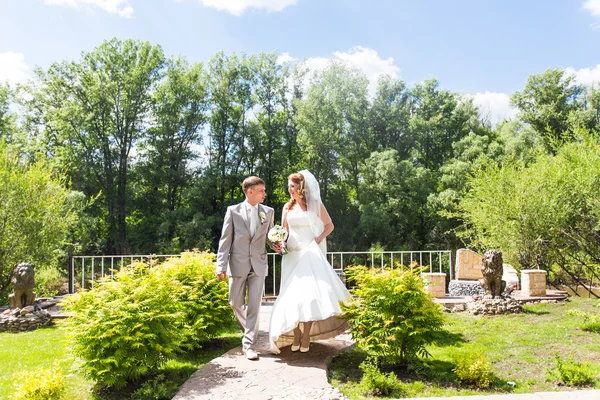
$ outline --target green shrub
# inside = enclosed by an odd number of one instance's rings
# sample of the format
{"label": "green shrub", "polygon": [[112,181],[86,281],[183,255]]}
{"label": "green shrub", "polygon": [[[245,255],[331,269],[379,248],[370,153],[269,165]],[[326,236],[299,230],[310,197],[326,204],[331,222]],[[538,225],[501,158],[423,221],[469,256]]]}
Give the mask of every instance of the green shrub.
{"label": "green shrub", "polygon": [[63,285],[68,280],[62,276],[58,269],[50,267],[41,267],[40,269],[36,268],[35,275],[35,289],[36,297],[52,297],[58,294]]}
{"label": "green shrub", "polygon": [[441,307],[434,303],[433,299],[426,290],[419,269],[411,270],[404,268],[382,271],[359,266],[347,269],[349,279],[357,285],[352,288],[353,300],[347,305],[343,305],[343,317],[350,322],[352,336],[360,347],[370,355],[383,358],[393,363],[402,363],[418,357],[429,355],[425,346],[432,343],[436,334],[442,331],[444,320]]}
{"label": "green shrub", "polygon": [[46,369],[38,369],[36,370],[19,372],[15,374],[16,390],[11,397],[12,400],[59,400],[63,398],[66,389],[64,381],[64,377],[61,371],[57,369],[52,370]]}
{"label": "green shrub", "polygon": [[218,280],[214,272],[214,254],[186,251],[180,259],[170,259],[154,267],[143,263],[134,263],[115,274],[115,281],[102,283],[92,290],[78,293],[66,300],[65,309],[73,314],[67,321],[67,326],[72,335],[74,353],[83,360],[82,370],[87,377],[95,381],[101,386],[122,387],[148,373],[155,371],[178,352],[200,347],[202,341],[216,334],[230,323],[232,313],[227,301],[227,284]]}
{"label": "green shrub", "polygon": [[579,310],[571,310],[567,313],[570,315],[581,317],[584,319],[581,329],[587,331],[596,333],[600,333],[600,315],[589,314],[583,311]]}
{"label": "green shrub", "polygon": [[567,386],[584,386],[592,384],[595,382],[595,378],[593,370],[589,365],[577,362],[571,358],[563,360],[558,353],[555,356],[555,365],[553,369],[549,369],[548,372],[551,378],[555,378]]}
{"label": "green shrub", "polygon": [[381,372],[375,362],[367,360],[361,363],[359,367],[363,372],[363,375],[360,382],[361,389],[364,395],[382,396],[389,397],[405,397],[406,391],[403,384],[399,381],[394,373],[390,372],[387,374]]}
{"label": "green shrub", "polygon": [[168,400],[172,398],[173,392],[173,388],[170,387],[169,382],[166,382],[164,374],[160,374],[155,378],[147,381],[138,389],[133,393],[132,398],[134,400]]}
{"label": "green shrub", "polygon": [[461,383],[474,386],[481,389],[489,387],[493,380],[493,376],[491,370],[491,365],[483,354],[475,353],[464,353],[455,357],[455,361],[456,367],[452,370],[458,377]]}

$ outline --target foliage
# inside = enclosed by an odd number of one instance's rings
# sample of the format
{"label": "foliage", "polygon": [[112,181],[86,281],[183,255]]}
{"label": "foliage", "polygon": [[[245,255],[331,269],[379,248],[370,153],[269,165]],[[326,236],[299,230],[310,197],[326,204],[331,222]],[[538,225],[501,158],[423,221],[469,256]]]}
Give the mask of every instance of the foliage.
{"label": "foliage", "polygon": [[600,240],[600,193],[597,189],[600,181],[600,149],[592,137],[583,136],[583,141],[564,145],[555,156],[549,155],[541,156],[533,163],[526,165],[522,162],[510,163],[500,167],[494,164],[483,165],[469,181],[470,190],[460,202],[459,212],[464,224],[461,236],[469,240],[474,247],[481,249],[497,248],[502,249],[505,259],[516,264],[521,268],[539,268],[551,271],[555,265],[577,283],[586,285],[579,277],[598,275]]}
{"label": "foliage", "polygon": [[432,298],[426,290],[419,269],[410,270],[403,268],[380,271],[359,266],[350,268],[349,277],[356,285],[352,290],[354,297],[351,303],[343,306],[343,318],[350,322],[352,336],[357,342],[358,346],[372,356],[380,357],[393,363],[406,363],[417,357],[429,356],[426,345],[432,343],[437,333],[441,332],[444,319],[440,306],[434,303]]}
{"label": "foliage", "polygon": [[172,398],[172,389],[169,384],[165,379],[165,374],[159,374],[153,379],[147,381],[142,384],[140,388],[136,390],[132,396],[132,400],[167,400]]}
{"label": "foliage", "polygon": [[365,361],[358,367],[364,372],[360,382],[360,385],[365,395],[392,397],[405,397],[406,392],[401,381],[397,379],[396,375],[392,372],[385,374],[380,371],[375,362],[371,361]]}
{"label": "foliage", "polygon": [[32,164],[25,164],[0,141],[0,214],[0,274],[0,302],[5,302],[14,266],[22,262],[31,262],[39,268],[57,268],[56,252],[64,245],[69,230],[76,220],[76,210],[68,205],[66,200],[69,194],[64,177],[53,174],[48,165],[42,161]]}
{"label": "foliage", "polygon": [[[591,313],[588,313],[581,310],[571,310],[568,314],[583,318],[583,324],[581,325],[581,329],[591,332],[600,333],[600,315]],[[600,301],[597,305],[600,306]]]}
{"label": "foliage", "polygon": [[[426,348],[432,356],[412,364],[407,369],[392,365],[380,364],[380,371],[393,371],[405,386],[409,397],[442,397],[497,394],[510,392],[519,393],[547,392],[568,389],[564,387],[557,389],[556,380],[546,380],[547,366],[554,365],[556,353],[568,355],[588,366],[595,378],[594,385],[596,389],[600,388],[600,366],[597,355],[600,348],[596,334],[580,330],[580,317],[569,314],[569,310],[581,310],[587,312],[594,311],[596,300],[576,297],[565,303],[527,305],[524,313],[491,317],[477,316],[467,313],[450,313],[445,315],[445,333]],[[330,363],[328,373],[334,386],[338,387],[349,398],[363,399],[363,392],[359,385],[363,372],[359,366],[367,356],[360,347],[355,347],[335,357]],[[484,390],[472,385],[464,386],[453,371],[456,367],[456,354],[483,354],[491,366],[491,385]]]}
{"label": "foliage", "polygon": [[462,353],[454,357],[456,366],[453,370],[461,382],[467,385],[471,385],[483,389],[489,387],[492,382],[493,376],[491,371],[492,369],[491,365],[485,356],[485,355],[478,353]]}
{"label": "foliage", "polygon": [[63,373],[54,369],[35,369],[35,370],[19,372],[15,374],[15,380],[17,388],[10,398],[13,400],[58,400],[63,399],[66,391],[64,377]]}
{"label": "foliage", "polygon": [[111,252],[127,254],[128,248],[126,239],[125,210],[128,198],[128,179],[132,148],[141,136],[151,108],[151,94],[161,78],[164,61],[164,56],[160,46],[152,46],[147,42],[112,39],[103,43],[93,51],[82,55],[81,60],[52,64],[47,71],[38,70],[36,82],[28,88],[32,98],[28,105],[35,121],[46,137],[48,151],[71,176],[74,187],[90,196],[101,194],[101,202],[106,213],[108,244]]}
{"label": "foliage", "polygon": [[179,351],[201,347],[201,342],[215,335],[227,326],[231,320],[227,299],[227,285],[215,278],[213,264],[214,256],[208,253],[187,252],[179,259],[171,259],[157,266],[135,263],[115,274],[115,282],[106,282],[87,292],[80,292],[66,301],[65,308],[73,314],[68,321],[68,326],[73,338],[74,353],[83,359],[82,369],[85,375],[102,386],[124,387],[128,382],[139,380],[142,375],[155,371]]}
{"label": "foliage", "polygon": [[514,93],[511,98],[511,103],[519,109],[521,119],[530,125],[540,134],[547,149],[554,152],[562,146],[575,138],[573,127],[569,121],[579,119],[577,115],[583,111],[583,86],[576,84],[574,76],[568,74],[566,70],[549,68],[544,73],[531,75],[527,80],[524,91]]}
{"label": "foliage", "polygon": [[595,374],[589,365],[575,361],[571,358],[563,359],[559,354],[555,354],[555,363],[554,368],[548,370],[549,375],[557,379],[565,385],[568,386],[585,386],[593,384],[596,380]]}
{"label": "foliage", "polygon": [[58,294],[62,287],[67,282],[67,278],[60,273],[60,271],[55,268],[45,267],[35,269],[35,290],[36,297],[52,297]]}

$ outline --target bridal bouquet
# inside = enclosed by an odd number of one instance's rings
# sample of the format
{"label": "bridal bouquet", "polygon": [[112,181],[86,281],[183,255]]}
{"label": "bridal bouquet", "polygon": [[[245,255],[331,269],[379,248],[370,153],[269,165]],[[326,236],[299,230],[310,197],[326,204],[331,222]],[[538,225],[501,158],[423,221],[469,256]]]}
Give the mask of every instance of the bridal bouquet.
{"label": "bridal bouquet", "polygon": [[[287,235],[287,231],[282,226],[278,225],[274,225],[270,230],[268,233],[268,239],[272,242],[281,243],[283,244],[285,239]],[[283,255],[287,254],[287,249],[283,246],[280,254]]]}

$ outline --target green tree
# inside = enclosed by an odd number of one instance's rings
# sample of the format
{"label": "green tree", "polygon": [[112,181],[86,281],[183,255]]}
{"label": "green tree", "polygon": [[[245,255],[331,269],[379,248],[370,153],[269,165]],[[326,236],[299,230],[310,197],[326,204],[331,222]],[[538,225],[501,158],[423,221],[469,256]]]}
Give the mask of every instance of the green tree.
{"label": "green tree", "polygon": [[382,151],[388,149],[393,149],[397,151],[400,159],[408,159],[410,155],[410,150],[414,145],[413,136],[409,133],[410,110],[410,99],[409,92],[404,82],[400,80],[393,80],[388,76],[384,76],[379,79],[376,94],[370,112],[370,121],[373,131],[373,150]]}
{"label": "green tree", "polygon": [[76,209],[69,207],[67,200],[70,191],[65,186],[66,178],[55,175],[45,163],[24,164],[16,154],[8,149],[5,143],[0,140],[0,222],[0,301],[6,302],[10,282],[15,264],[28,261],[39,267],[57,267],[57,257],[65,244],[69,230],[76,221]]}
{"label": "green tree", "polygon": [[197,149],[202,143],[202,128],[206,121],[208,107],[206,74],[201,63],[190,65],[186,60],[179,58],[168,61],[164,80],[160,82],[153,94],[153,121],[139,147],[141,160],[135,165],[135,178],[133,182],[135,207],[128,220],[129,235],[137,252],[160,252],[171,253],[183,250],[175,243],[180,241],[178,227],[180,220],[181,209],[187,206],[183,201],[183,192],[193,184],[194,164],[198,157]]}
{"label": "green tree", "polygon": [[288,125],[291,121],[290,115],[291,111],[288,85],[289,81],[289,71],[287,67],[277,64],[277,57],[275,53],[266,54],[262,53],[253,59],[256,86],[254,92],[254,102],[259,109],[256,113],[254,142],[250,146],[252,150],[249,164],[254,162],[255,168],[249,168],[250,172],[254,172],[265,180],[267,189],[270,194],[266,200],[267,204],[280,208],[287,199],[287,174],[289,167],[288,155],[286,151],[290,147],[286,133],[289,129]]}
{"label": "green tree", "polygon": [[0,138],[4,138],[5,140],[11,137],[14,132],[15,128],[15,118],[17,116],[10,112],[9,108],[11,103],[11,93],[8,85],[4,85],[0,84]]}
{"label": "green tree", "polygon": [[220,51],[209,61],[209,77],[208,84],[211,104],[209,120],[208,160],[207,176],[213,183],[214,187],[211,192],[212,202],[219,215],[223,216],[229,199],[239,197],[241,192],[240,185],[245,173],[243,166],[245,137],[248,133],[248,114],[254,105],[253,101],[252,90],[254,83],[250,60],[245,54],[240,57],[234,54],[228,57]]}
{"label": "green tree", "polygon": [[47,134],[48,146],[53,154],[72,177],[73,186],[90,196],[101,192],[102,213],[107,221],[109,252],[124,254],[129,253],[129,246],[126,236],[126,225],[129,169],[134,145],[145,129],[151,109],[151,95],[160,79],[164,58],[161,48],[145,42],[112,39],[103,43],[92,52],[83,54],[80,61],[53,63],[46,72],[37,70],[39,83],[29,89],[35,98],[31,105],[38,113],[37,117]]}
{"label": "green tree", "polygon": [[583,109],[582,98],[583,86],[575,84],[575,77],[567,74],[565,70],[549,68],[544,73],[532,75],[528,78],[523,91],[514,93],[511,97],[511,103],[519,109],[519,116],[521,120],[531,125],[542,138],[547,149],[554,152],[565,143],[571,141],[574,133],[569,120],[579,118],[575,115]]}
{"label": "green tree", "polygon": [[361,234],[360,241],[363,248],[380,242],[386,248],[421,249],[427,245],[427,236],[430,228],[429,224],[427,204],[427,197],[434,189],[434,183],[431,172],[422,166],[415,167],[409,160],[400,160],[396,150],[385,151],[372,153],[362,170],[361,176],[362,180],[358,198],[361,213],[359,229]]}
{"label": "green tree", "polygon": [[327,203],[330,186],[340,183],[341,176],[348,174],[357,186],[359,164],[370,154],[365,145],[365,122],[368,109],[367,94],[367,78],[359,71],[348,67],[339,62],[332,62],[325,70],[315,73],[304,99],[298,102],[298,113],[296,119],[299,129],[299,140],[305,167],[311,170],[320,181],[322,198]]}
{"label": "green tree", "polygon": [[503,166],[491,163],[480,168],[469,181],[469,188],[459,205],[460,216],[464,222],[462,236],[471,241],[474,247],[481,249],[497,248],[502,250],[506,259],[522,269],[537,268],[568,275],[568,282],[586,285],[585,279],[591,278],[600,280],[600,259],[597,255],[600,251],[600,197],[597,186],[600,179],[600,150],[594,138],[581,132],[584,141],[567,144],[558,150],[556,156],[544,155],[528,166],[521,162],[508,163]]}
{"label": "green tree", "polygon": [[411,100],[411,106],[410,133],[415,143],[411,155],[421,165],[431,170],[436,170],[454,155],[452,144],[468,134],[472,129],[469,123],[476,119],[477,109],[473,107],[470,101],[459,102],[459,95],[448,91],[439,89],[439,82],[434,79],[429,79],[422,84],[418,84],[410,90]]}

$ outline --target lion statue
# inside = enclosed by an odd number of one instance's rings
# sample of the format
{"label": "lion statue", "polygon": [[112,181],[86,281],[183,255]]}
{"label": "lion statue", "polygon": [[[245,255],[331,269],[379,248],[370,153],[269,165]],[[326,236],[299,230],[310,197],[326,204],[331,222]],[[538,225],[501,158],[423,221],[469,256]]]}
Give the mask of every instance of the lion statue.
{"label": "lion statue", "polygon": [[13,277],[11,281],[13,285],[13,293],[9,295],[9,301],[11,308],[22,308],[30,305],[34,305],[35,295],[33,291],[34,287],[34,264],[22,263],[16,266],[13,272]]}
{"label": "lion statue", "polygon": [[502,281],[503,269],[503,263],[502,254],[500,251],[492,250],[487,250],[483,256],[481,270],[484,278],[479,281],[484,291],[484,298],[496,298],[496,296],[500,297],[506,286],[506,281]]}

